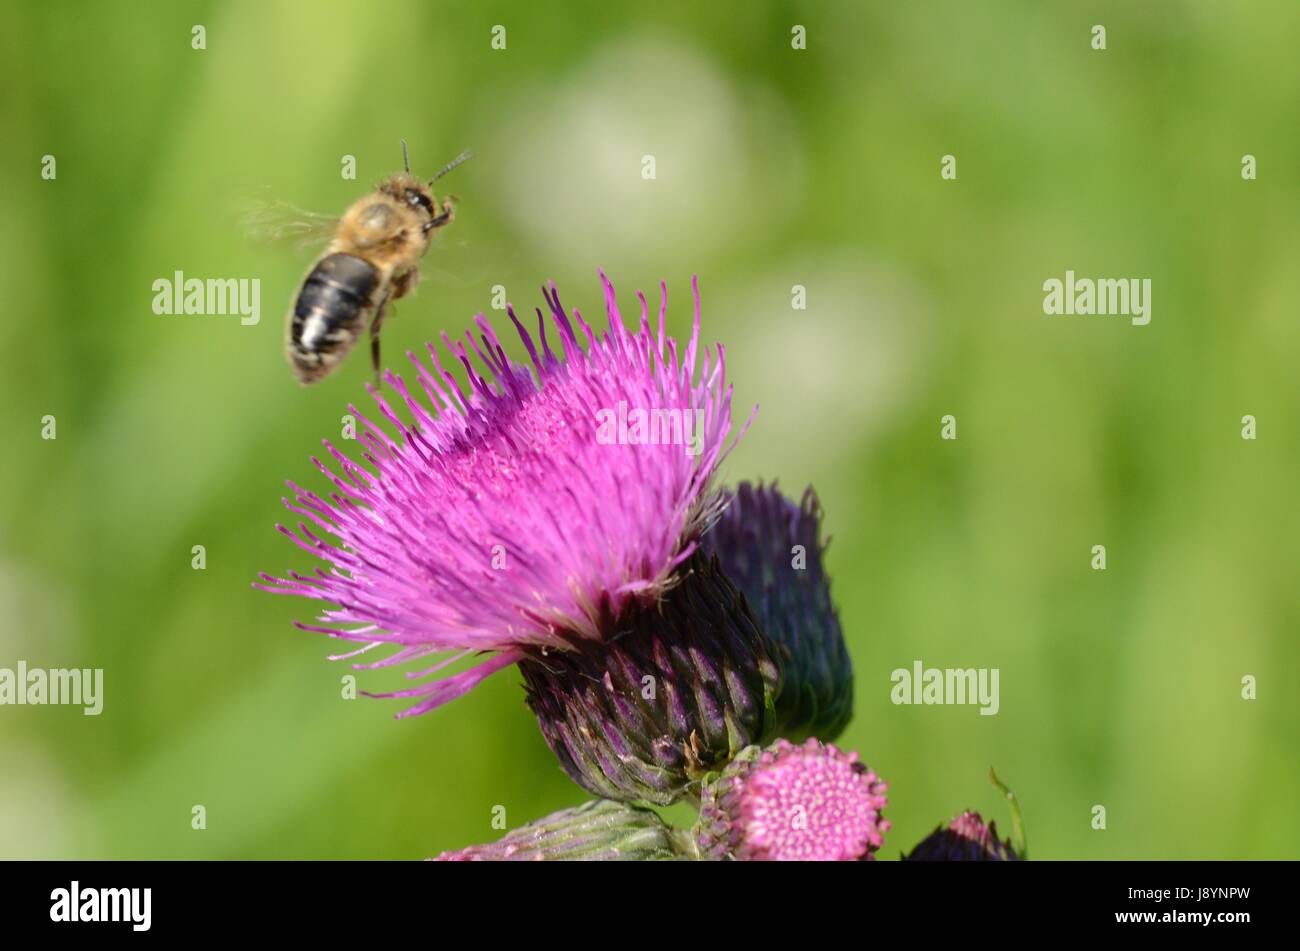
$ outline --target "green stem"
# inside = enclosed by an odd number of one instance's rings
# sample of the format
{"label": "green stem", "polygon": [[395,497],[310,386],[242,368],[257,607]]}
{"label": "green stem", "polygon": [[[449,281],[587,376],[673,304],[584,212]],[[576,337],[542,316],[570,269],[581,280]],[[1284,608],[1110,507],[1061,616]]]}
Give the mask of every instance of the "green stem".
{"label": "green stem", "polygon": [[992,782],[1004,795],[1008,801],[1012,817],[1013,833],[1017,841],[1017,849],[1021,859],[1027,859],[1027,840],[1022,815],[1018,801],[1013,791],[998,778],[992,766],[989,774]]}

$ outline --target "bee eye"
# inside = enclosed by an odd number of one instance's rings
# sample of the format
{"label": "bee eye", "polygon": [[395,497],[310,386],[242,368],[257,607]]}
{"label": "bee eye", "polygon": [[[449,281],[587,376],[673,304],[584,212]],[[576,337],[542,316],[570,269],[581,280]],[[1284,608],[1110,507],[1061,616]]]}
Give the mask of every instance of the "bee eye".
{"label": "bee eye", "polygon": [[432,204],[429,198],[422,193],[412,189],[407,189],[406,196],[409,204],[414,207],[422,207],[431,214],[432,212]]}

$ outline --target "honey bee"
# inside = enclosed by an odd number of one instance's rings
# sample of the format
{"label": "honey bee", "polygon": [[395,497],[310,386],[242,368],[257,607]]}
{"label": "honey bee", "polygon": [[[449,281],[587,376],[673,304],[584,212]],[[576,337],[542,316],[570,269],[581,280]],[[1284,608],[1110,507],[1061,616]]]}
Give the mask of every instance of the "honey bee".
{"label": "honey bee", "polygon": [[[354,347],[368,323],[373,367],[377,381],[380,369],[380,332],[390,304],[411,292],[418,280],[418,263],[430,246],[433,232],[454,221],[454,195],[438,201],[431,190],[432,184],[470,157],[470,152],[461,153],[426,182],[411,174],[405,140],[402,144],[404,170],[381,181],[374,191],[354,203],[336,223],[332,241],[305,277],[287,320],[286,355],[296,377],[302,385],[316,382],[331,373]],[[303,232],[319,226],[322,219],[301,223]]]}

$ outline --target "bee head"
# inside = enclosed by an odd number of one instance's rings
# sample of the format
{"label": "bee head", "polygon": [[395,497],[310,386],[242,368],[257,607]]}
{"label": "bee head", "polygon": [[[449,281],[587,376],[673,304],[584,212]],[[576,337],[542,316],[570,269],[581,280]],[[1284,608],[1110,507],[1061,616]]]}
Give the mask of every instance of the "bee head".
{"label": "bee head", "polygon": [[421,212],[427,219],[431,219],[435,213],[436,204],[432,191],[426,183],[412,175],[399,173],[380,184],[379,190],[399,203]]}

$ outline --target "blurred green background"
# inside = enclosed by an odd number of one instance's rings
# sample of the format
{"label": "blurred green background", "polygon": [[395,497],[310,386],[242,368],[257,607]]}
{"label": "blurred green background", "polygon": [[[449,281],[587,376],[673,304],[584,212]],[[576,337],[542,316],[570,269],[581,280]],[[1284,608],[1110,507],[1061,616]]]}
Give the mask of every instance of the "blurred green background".
{"label": "blurred green background", "polygon": [[[460,216],[424,261],[422,286],[384,328],[389,361],[444,329],[458,334],[500,283],[526,309],[549,277],[590,318],[601,313],[596,267],[605,267],[625,300],[667,278],[673,329],[689,329],[689,275],[700,274],[706,338],[726,342],[739,412],[762,408],[724,476],[816,485],[828,516],[829,564],[856,668],[857,718],[841,741],[891,782],[889,859],[961,808],[979,808],[1009,831],[1007,810],[985,777],[990,764],[1020,793],[1035,858],[1296,857],[1300,834],[1297,537],[1300,170],[1300,5],[1278,2],[1035,3],[260,3],[6,3],[0,17],[2,380],[5,462],[0,468],[0,665],[104,667],[105,712],[95,719],[72,707],[0,707],[0,857],[421,857],[499,836],[489,823],[498,804],[513,826],[582,799],[542,743],[513,670],[432,715],[396,723],[397,702],[342,699],[333,642],[289,627],[313,605],[251,590],[256,572],[310,564],[274,530],[284,478],[319,484],[307,461],[369,379],[365,353],[311,390],[294,384],[282,357],[283,316],[313,252],[250,245],[231,211],[252,189],[335,214],[399,164],[403,136],[418,170],[432,170],[466,147],[477,156],[444,183],[461,198]],[[891,705],[889,673],[914,662],[1001,669],[1001,711]],[[1042,315],[1043,280],[1078,275],[1152,279],[1152,322]],[[154,315],[151,283],[178,270],[189,276],[260,278],[262,321]],[[386,689],[399,677],[362,673],[361,687]],[[1090,570],[1092,545],[1107,545],[1108,570]],[[958,180],[940,179],[942,155],[957,156]],[[958,440],[939,439],[943,415],[957,417]],[[1258,181],[1240,178],[1245,153],[1258,157]],[[1258,418],[1258,440],[1240,438],[1242,415]],[[1107,50],[1090,48],[1092,25],[1107,26]],[[57,180],[40,179],[42,155],[57,157]],[[357,156],[358,181],[340,178],[345,154]],[[1244,675],[1258,677],[1258,700],[1240,698]],[[206,806],[207,830],[191,830],[192,805]],[[205,25],[207,50],[191,49],[192,25]],[[791,49],[793,25],[807,27],[807,50]],[[40,439],[45,414],[57,417],[57,440]],[[1090,828],[1095,804],[1107,807],[1106,831]],[[806,286],[807,310],[790,307],[794,284]],[[657,179],[641,179],[642,156],[655,155]],[[207,570],[190,568],[195,544],[206,546]],[[506,50],[489,45],[496,24],[506,27]]]}

